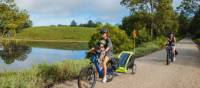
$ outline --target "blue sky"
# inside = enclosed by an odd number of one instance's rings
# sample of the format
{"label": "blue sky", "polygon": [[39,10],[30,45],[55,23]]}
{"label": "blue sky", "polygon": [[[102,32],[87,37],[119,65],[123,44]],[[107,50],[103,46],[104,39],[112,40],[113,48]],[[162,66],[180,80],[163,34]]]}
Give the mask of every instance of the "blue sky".
{"label": "blue sky", "polygon": [[[85,23],[89,20],[98,21],[100,21],[104,23],[119,24],[124,16],[128,16],[129,14],[129,10],[125,7],[121,6],[120,3],[121,0],[16,0],[17,5],[22,9],[26,9],[30,15],[30,19],[33,21],[33,25],[36,26],[45,26],[50,25],[65,24],[69,25],[73,19],[74,20],[79,24],[80,23]],[[183,0],[174,0],[173,6],[175,7]]]}

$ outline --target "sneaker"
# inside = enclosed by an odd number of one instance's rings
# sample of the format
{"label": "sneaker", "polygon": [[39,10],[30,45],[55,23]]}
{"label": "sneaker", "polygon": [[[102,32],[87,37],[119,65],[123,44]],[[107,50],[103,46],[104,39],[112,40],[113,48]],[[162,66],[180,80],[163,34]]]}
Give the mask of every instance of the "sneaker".
{"label": "sneaker", "polygon": [[107,82],[107,77],[103,77],[103,78],[102,82],[105,83]]}

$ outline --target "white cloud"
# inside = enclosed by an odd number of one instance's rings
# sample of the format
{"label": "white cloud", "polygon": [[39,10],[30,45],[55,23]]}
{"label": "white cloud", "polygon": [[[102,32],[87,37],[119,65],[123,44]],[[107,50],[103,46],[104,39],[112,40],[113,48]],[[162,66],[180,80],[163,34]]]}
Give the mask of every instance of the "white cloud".
{"label": "white cloud", "polygon": [[[74,19],[79,23],[87,22],[87,21],[91,19],[97,21],[107,22],[115,24],[116,23],[120,23],[122,18],[125,16],[129,15],[129,10],[119,4],[121,0],[16,0],[18,6],[22,9],[26,9],[29,13],[34,24],[35,25],[42,25],[61,24],[70,24],[70,22]],[[174,0],[173,5],[174,7],[178,5],[182,0]]]}
{"label": "white cloud", "polygon": [[[120,22],[122,18],[124,15],[128,15],[128,10],[124,7],[121,6],[120,3],[121,0],[16,0],[17,4],[20,8],[25,9],[28,11],[31,16],[32,21],[33,19],[34,24],[39,25],[41,21],[41,25],[45,24],[46,21],[46,25],[53,23],[65,23],[63,21],[63,19],[66,19],[66,23],[67,21],[69,24],[72,19],[76,19],[80,22],[85,22],[90,19],[100,21],[109,22],[116,23]],[[49,22],[50,19],[55,22]],[[113,22],[113,20],[117,21],[118,22]],[[59,20],[61,20],[62,18],[62,21]]]}

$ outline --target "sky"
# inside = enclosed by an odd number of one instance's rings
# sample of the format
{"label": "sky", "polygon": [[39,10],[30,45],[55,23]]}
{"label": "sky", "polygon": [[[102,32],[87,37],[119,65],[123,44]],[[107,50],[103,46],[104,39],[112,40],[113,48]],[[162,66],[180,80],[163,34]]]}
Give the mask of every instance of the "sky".
{"label": "sky", "polygon": [[[96,22],[99,21],[105,23],[117,24],[121,24],[122,18],[129,15],[129,10],[125,7],[121,5],[120,4],[121,0],[16,0],[17,6],[19,6],[20,9],[24,9],[29,12],[30,18],[33,22],[33,26],[42,26],[55,25],[59,24],[68,25],[70,24],[72,20],[74,20],[79,24],[88,22],[88,20],[92,20]],[[173,5],[173,7],[175,7],[179,5],[182,0],[174,0]]]}

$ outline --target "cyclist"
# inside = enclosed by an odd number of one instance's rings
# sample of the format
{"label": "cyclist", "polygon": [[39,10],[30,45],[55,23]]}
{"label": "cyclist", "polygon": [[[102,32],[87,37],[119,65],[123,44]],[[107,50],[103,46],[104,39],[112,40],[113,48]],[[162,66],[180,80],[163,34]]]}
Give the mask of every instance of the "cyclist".
{"label": "cyclist", "polygon": [[167,45],[172,47],[173,55],[174,53],[173,57],[174,55],[173,60],[174,62],[175,60],[176,51],[175,47],[176,39],[173,33],[169,33],[166,45]]}
{"label": "cyclist", "polygon": [[[113,49],[112,42],[108,34],[108,30],[106,29],[101,29],[100,32],[101,36],[100,40],[101,39],[99,47],[100,51],[101,51],[101,55],[105,55],[102,57],[103,63],[103,68],[104,76],[102,82],[105,83],[107,82],[107,75],[106,77],[107,73],[107,65],[106,67],[107,62],[111,59],[113,53]],[[103,46],[105,47],[100,49],[100,45],[102,47],[102,45],[100,44],[104,44],[102,43],[101,42],[103,40],[106,42]],[[92,51],[96,49],[97,48],[93,48],[88,51]]]}

